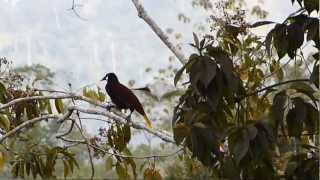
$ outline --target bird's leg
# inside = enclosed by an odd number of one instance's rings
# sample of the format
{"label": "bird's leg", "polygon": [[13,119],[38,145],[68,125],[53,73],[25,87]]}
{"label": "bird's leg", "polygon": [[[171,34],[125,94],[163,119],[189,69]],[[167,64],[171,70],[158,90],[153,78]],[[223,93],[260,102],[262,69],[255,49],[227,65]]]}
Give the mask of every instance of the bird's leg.
{"label": "bird's leg", "polygon": [[117,106],[113,105],[107,105],[106,108],[109,112],[111,109],[111,108],[115,108]]}
{"label": "bird's leg", "polygon": [[126,122],[130,122],[132,113],[133,113],[133,110],[130,110],[130,113],[125,119],[128,121]]}

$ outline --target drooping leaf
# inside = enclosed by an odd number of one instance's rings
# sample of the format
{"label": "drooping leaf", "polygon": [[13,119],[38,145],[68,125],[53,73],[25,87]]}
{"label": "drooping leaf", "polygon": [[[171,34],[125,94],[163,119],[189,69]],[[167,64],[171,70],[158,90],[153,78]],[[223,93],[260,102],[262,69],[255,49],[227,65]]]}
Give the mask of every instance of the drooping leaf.
{"label": "drooping leaf", "polygon": [[190,72],[190,67],[192,67],[192,65],[196,62],[197,62],[199,56],[196,54],[191,54],[189,58],[189,61],[180,69],[179,69],[175,75],[174,80],[174,85],[176,86],[178,81],[179,81],[185,69],[187,73]]}
{"label": "drooping leaf", "polygon": [[55,99],[55,106],[58,113],[64,113],[65,111],[64,105],[62,99]]}
{"label": "drooping leaf", "polygon": [[199,39],[195,33],[193,33],[194,42],[196,47],[199,48],[200,47],[199,40]]}
{"label": "drooping leaf", "polygon": [[179,145],[184,139],[185,138],[188,136],[189,136],[190,132],[190,129],[188,127],[181,123],[179,123],[174,127],[173,128],[174,138],[175,142]]}
{"label": "drooping leaf", "polygon": [[69,172],[69,167],[66,161],[64,160],[63,159],[64,171],[64,177],[66,178],[68,176]]}
{"label": "drooping leaf", "polygon": [[147,168],[146,170],[145,168],[144,175],[144,180],[162,180],[162,176],[160,174],[157,170],[151,168]]}
{"label": "drooping leaf", "polygon": [[276,23],[272,21],[259,21],[257,22],[256,22],[249,26],[251,28],[253,28],[261,26]]}
{"label": "drooping leaf", "polygon": [[116,164],[116,171],[119,178],[120,179],[127,179],[128,178],[128,174],[126,169],[118,162]]}
{"label": "drooping leaf", "polygon": [[306,108],[307,117],[304,119],[304,123],[308,132],[312,134],[314,134],[318,132],[319,130],[319,114],[320,112],[314,107],[309,103],[304,103],[304,104]]}
{"label": "drooping leaf", "polygon": [[104,102],[106,98],[106,96],[104,92],[102,91],[100,87],[98,87],[98,94],[99,100],[100,102]]}
{"label": "drooping leaf", "polygon": [[223,177],[227,177],[231,179],[238,179],[239,177],[239,171],[236,164],[235,163],[231,157],[227,156],[226,158],[225,156],[222,166],[222,173]]}
{"label": "drooping leaf", "polygon": [[9,131],[10,129],[10,121],[7,116],[8,115],[0,114],[0,128],[4,129],[5,131]]}
{"label": "drooping leaf", "polygon": [[267,53],[270,58],[271,55],[271,46],[273,34],[274,30],[271,30],[267,35],[265,41],[265,45]]}
{"label": "drooping leaf", "polygon": [[304,38],[304,32],[303,28],[300,24],[295,22],[296,23],[293,23],[288,26],[287,27],[287,33],[288,47],[287,52],[290,58],[294,58],[296,49],[297,49],[303,44]]}
{"label": "drooping leaf", "polygon": [[277,52],[279,59],[280,59],[286,55],[288,49],[288,45],[287,30],[287,26],[282,24],[277,24],[273,30],[273,44],[277,51]]}
{"label": "drooping leaf", "polygon": [[106,159],[105,166],[106,171],[110,171],[112,169],[113,165],[113,158],[110,156]]}
{"label": "drooping leaf", "polygon": [[1,173],[5,165],[6,161],[6,156],[4,152],[0,151],[0,171]]}
{"label": "drooping leaf", "polygon": [[0,102],[2,103],[6,103],[7,99],[6,101],[7,97],[7,94],[6,89],[4,85],[4,83],[3,85],[0,81]]}
{"label": "drooping leaf", "polygon": [[315,84],[316,87],[319,88],[319,63],[318,66],[315,62],[310,78],[310,81]]}
{"label": "drooping leaf", "polygon": [[301,135],[303,128],[303,123],[305,120],[307,116],[307,112],[303,99],[297,97],[293,99],[294,107],[295,108],[290,109],[288,112],[286,119],[287,124],[288,128],[288,135],[291,136],[299,138]]}
{"label": "drooping leaf", "polygon": [[250,141],[247,131],[245,131],[240,129],[236,131],[230,136],[230,150],[232,154],[233,154],[237,165],[238,165],[243,158],[247,153],[249,148],[249,139]]}
{"label": "drooping leaf", "polygon": [[123,133],[125,144],[128,144],[130,142],[131,138],[131,129],[129,125],[127,124],[126,123],[123,127]]}
{"label": "drooping leaf", "polygon": [[302,82],[296,82],[291,84],[290,88],[295,90],[300,93],[302,93],[309,97],[314,103],[315,106],[317,106],[317,101],[318,101],[316,97],[314,95],[315,91],[309,84]]}
{"label": "drooping leaf", "polygon": [[304,6],[308,13],[311,14],[312,11],[316,10],[318,13],[319,9],[319,1],[317,0],[304,0]]}

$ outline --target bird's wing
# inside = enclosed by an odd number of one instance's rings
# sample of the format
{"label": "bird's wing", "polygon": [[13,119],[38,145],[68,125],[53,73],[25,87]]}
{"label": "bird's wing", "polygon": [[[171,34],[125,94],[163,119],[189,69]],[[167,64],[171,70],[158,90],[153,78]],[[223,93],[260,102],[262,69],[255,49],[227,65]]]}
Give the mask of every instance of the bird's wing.
{"label": "bird's wing", "polygon": [[127,107],[133,109],[137,111],[141,114],[145,114],[143,110],[142,106],[140,102],[136,96],[130,89],[123,85],[119,83],[116,89],[118,92],[119,97],[124,104],[126,104]]}
{"label": "bird's wing", "polygon": [[152,128],[152,125],[150,120],[147,116],[140,102],[136,96],[130,89],[123,85],[119,83],[116,87],[115,89],[116,89],[118,93],[118,97],[121,102],[128,108],[132,110],[135,110],[143,116],[147,124],[148,128]]}

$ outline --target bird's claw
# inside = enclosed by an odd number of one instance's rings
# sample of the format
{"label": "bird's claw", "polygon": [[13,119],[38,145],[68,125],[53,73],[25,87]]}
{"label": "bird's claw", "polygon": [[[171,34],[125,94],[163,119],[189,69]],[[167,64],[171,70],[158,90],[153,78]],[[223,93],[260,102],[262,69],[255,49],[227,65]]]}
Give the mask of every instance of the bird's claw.
{"label": "bird's claw", "polygon": [[131,116],[128,116],[124,119],[128,122],[132,121],[131,120]]}
{"label": "bird's claw", "polygon": [[108,111],[112,110],[110,109],[115,107],[113,105],[107,105],[106,108]]}

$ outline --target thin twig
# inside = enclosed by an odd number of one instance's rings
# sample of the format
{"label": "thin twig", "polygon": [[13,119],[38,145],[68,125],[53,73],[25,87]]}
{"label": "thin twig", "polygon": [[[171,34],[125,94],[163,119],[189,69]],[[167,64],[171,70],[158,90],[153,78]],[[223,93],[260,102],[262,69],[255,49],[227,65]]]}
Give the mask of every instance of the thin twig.
{"label": "thin twig", "polygon": [[145,126],[141,124],[136,123],[132,121],[131,121],[128,123],[125,118],[126,117],[120,117],[111,113],[107,111],[103,111],[95,109],[84,108],[76,106],[72,106],[74,107],[69,107],[70,109],[77,110],[81,112],[89,114],[93,114],[105,116],[119,123],[124,124],[129,124],[129,126],[134,127],[132,128],[143,130],[158,137],[163,140],[163,141],[168,142],[175,144],[175,141],[174,141],[172,136],[170,135],[169,137],[169,133],[164,133],[155,129],[150,129]]}
{"label": "thin twig", "polygon": [[35,118],[24,122],[8,132],[2,136],[0,138],[0,143],[2,143],[6,138],[10,137],[15,134],[22,130],[24,128],[31,125],[41,121],[44,120],[51,119],[49,118],[53,119],[57,119],[60,117],[57,115],[49,114],[51,115],[47,115]]}
{"label": "thin twig", "polygon": [[69,10],[68,8],[69,11],[73,11],[73,12],[78,18],[82,20],[86,21],[88,20],[80,16],[78,12],[76,10],[77,7],[81,7],[83,5],[79,4],[75,4],[75,0],[73,0],[72,2],[72,6]]}
{"label": "thin twig", "polygon": [[255,91],[247,94],[245,96],[238,98],[241,100],[245,98],[259,93],[273,88],[279,86],[284,85],[289,83],[298,82],[308,82],[311,80],[307,79],[293,79],[295,80],[290,80],[277,83],[266,87]]}

